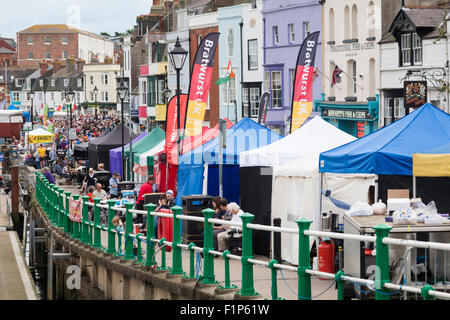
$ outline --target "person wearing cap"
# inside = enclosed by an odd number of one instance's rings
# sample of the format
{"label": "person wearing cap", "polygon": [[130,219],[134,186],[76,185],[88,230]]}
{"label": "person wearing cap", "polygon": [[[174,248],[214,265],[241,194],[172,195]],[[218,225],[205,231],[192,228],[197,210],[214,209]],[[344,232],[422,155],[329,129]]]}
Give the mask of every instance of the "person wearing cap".
{"label": "person wearing cap", "polygon": [[167,204],[168,208],[170,208],[174,206],[175,206],[175,202],[174,193],[172,190],[167,190],[166,192],[166,196]]}

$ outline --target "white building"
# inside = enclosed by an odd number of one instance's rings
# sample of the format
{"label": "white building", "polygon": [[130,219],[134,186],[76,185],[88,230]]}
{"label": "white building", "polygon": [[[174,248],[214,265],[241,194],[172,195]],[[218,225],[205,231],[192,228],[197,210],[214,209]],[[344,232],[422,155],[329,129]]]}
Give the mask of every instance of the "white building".
{"label": "white building", "polygon": [[[379,91],[380,81],[378,72],[380,63],[378,42],[381,38],[384,30],[388,27],[396,12],[401,6],[401,0],[329,0],[324,3],[322,24],[323,54],[322,70],[324,77],[322,83],[323,101],[316,101],[316,111],[320,111],[323,118],[350,134],[361,137],[377,130],[379,126]],[[343,71],[340,76],[342,82],[332,85],[333,74],[337,67]]]}
{"label": "white building", "polygon": [[[120,76],[120,64],[88,64],[83,66],[83,71],[86,82],[85,89],[86,87],[86,95],[87,109],[94,113],[105,112],[114,112],[116,109],[118,100],[116,88],[117,88],[116,78]],[[98,91],[97,96],[95,94],[95,87]]]}
{"label": "white building", "polygon": [[450,75],[448,63],[450,48],[450,25],[449,16],[445,17],[446,9],[416,8],[402,8],[392,22],[388,32],[380,42],[381,56],[380,63],[381,101],[382,105],[380,118],[383,126],[395,121],[414,110],[414,108],[406,108],[404,94],[405,81],[426,81],[427,87],[427,97],[426,101],[447,112],[450,112],[449,101],[449,92],[443,87],[450,82]]}

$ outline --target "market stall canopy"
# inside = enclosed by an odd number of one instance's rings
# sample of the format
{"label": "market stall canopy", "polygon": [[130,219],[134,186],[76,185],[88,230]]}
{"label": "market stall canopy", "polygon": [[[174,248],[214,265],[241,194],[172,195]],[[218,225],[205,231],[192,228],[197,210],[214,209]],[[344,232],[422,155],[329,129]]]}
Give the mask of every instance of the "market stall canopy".
{"label": "market stall canopy", "polygon": [[76,144],[74,148],[74,158],[78,160],[87,160],[88,158],[88,149],[89,143],[87,142],[84,143]]}
{"label": "market stall canopy", "polygon": [[423,153],[417,153],[413,155],[413,175],[419,177],[450,177],[450,142],[448,144],[435,148]]}
{"label": "market stall canopy", "polygon": [[[152,131],[148,133],[145,137],[138,142],[132,146],[133,159],[134,163],[139,163],[139,159],[141,154],[150,150],[158,144],[165,139],[165,132],[159,127],[155,127]],[[129,158],[129,148],[125,152],[125,156]]]}
{"label": "market stall canopy", "polygon": [[13,105],[11,105],[6,109],[9,110],[19,110],[19,108]]}
{"label": "market stall canopy", "polygon": [[134,166],[134,172],[138,173],[141,175],[145,176],[150,174],[153,170],[154,158],[155,154],[156,154],[163,151],[165,146],[165,142],[163,139],[161,142],[151,149],[146,152],[139,154],[139,163],[135,163]]}
{"label": "market stall canopy", "polygon": [[450,140],[450,115],[428,103],[399,120],[369,135],[347,144],[329,151],[321,153],[319,163],[319,170],[323,172],[346,173],[370,173],[382,175],[412,175],[413,159],[413,153],[422,153],[433,148],[448,144]]}
{"label": "market stall canopy", "polygon": [[[96,169],[99,163],[103,163],[105,165],[105,169],[109,171],[109,150],[116,148],[122,145],[122,126],[121,124],[116,127],[109,133],[100,137],[94,139],[89,142],[88,152],[89,154],[89,166]],[[124,131],[124,142],[129,141],[129,130],[125,126]],[[136,136],[132,136],[133,140]]]}
{"label": "market stall canopy", "polygon": [[322,119],[318,116],[316,116],[293,133],[273,143],[259,148],[240,153],[240,167],[250,167],[261,166],[274,167],[305,156],[312,155],[316,155],[316,163],[311,165],[318,169],[318,157],[320,153],[345,144],[357,139]]}
{"label": "market stall canopy", "polygon": [[[122,146],[109,150],[110,164],[110,168],[108,169],[112,172],[122,172]],[[136,142],[136,144],[143,139],[146,135],[146,133],[141,133],[137,138],[132,141],[133,145],[132,147],[134,151],[134,146]],[[126,155],[128,150],[128,154],[129,152],[129,143],[124,146],[124,154]]]}
{"label": "market stall canopy", "polygon": [[39,128],[29,132],[28,136],[30,137],[28,138],[30,143],[52,143],[54,135],[52,133],[41,128]]}
{"label": "market stall canopy", "polygon": [[[219,132],[219,127],[217,124],[214,128],[203,127],[202,133],[195,136],[185,136],[183,140],[182,146],[180,150],[181,154],[185,154],[198,147],[208,142],[218,136]],[[169,164],[176,165],[178,164],[178,158],[177,156],[178,152],[178,148],[176,144],[175,144],[174,148],[171,149],[169,153],[168,160]],[[227,129],[233,128],[233,124],[230,120],[226,119],[226,125]]]}

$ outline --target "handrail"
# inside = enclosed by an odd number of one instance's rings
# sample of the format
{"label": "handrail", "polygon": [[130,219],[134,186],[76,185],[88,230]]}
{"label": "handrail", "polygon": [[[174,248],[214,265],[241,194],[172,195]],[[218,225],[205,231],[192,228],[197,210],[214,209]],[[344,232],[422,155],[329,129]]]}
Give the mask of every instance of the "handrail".
{"label": "handrail", "polygon": [[[367,236],[308,230],[312,221],[304,219],[297,220],[298,229],[269,226],[251,223],[254,216],[247,213],[241,215],[242,223],[239,223],[213,218],[214,211],[210,209],[203,210],[204,217],[198,217],[181,214],[181,207],[172,207],[172,213],[155,212],[156,205],[145,205],[147,211],[132,209],[133,204],[127,202],[124,208],[114,206],[116,200],[109,200],[108,205],[100,204],[100,199],[94,199],[94,203],[90,203],[87,196],[83,196],[83,217],[81,222],[70,222],[69,217],[68,199],[78,200],[80,196],[74,195],[48,183],[44,176],[38,172],[36,182],[36,197],[40,205],[52,224],[62,228],[69,235],[89,245],[98,246],[98,232],[104,231],[108,232],[108,253],[117,255],[114,242],[111,248],[110,241],[114,235],[120,235],[119,242],[125,236],[125,259],[135,259],[132,244],[126,239],[134,239],[138,241],[138,251],[141,256],[140,246],[142,241],[147,242],[147,258],[145,266],[154,266],[153,258],[155,253],[153,246],[159,243],[162,257],[160,270],[166,270],[165,265],[166,246],[172,247],[172,274],[184,274],[181,265],[181,250],[190,251],[190,278],[194,277],[194,252],[203,252],[204,259],[203,283],[215,283],[213,255],[221,257],[225,260],[225,288],[229,288],[229,274],[228,259],[242,261],[242,287],[239,293],[243,296],[254,295],[252,265],[272,269],[272,292],[276,292],[277,270],[284,270],[298,273],[298,298],[302,300],[311,300],[311,276],[332,279],[337,283],[339,299],[343,299],[343,282],[350,282],[368,287],[375,292],[375,299],[386,300],[393,290],[419,294],[425,299],[435,298],[450,299],[450,293],[439,291],[427,285],[422,288],[390,283],[389,274],[388,245],[405,246],[450,251],[450,244],[389,238],[390,227],[383,225],[375,226],[375,236]],[[314,270],[310,268],[310,245],[309,236],[369,242],[376,242],[377,266],[380,270],[376,275],[375,281],[346,275],[341,271],[335,274]],[[268,262],[253,258],[252,239],[251,230],[299,234],[299,266],[285,265],[275,260]],[[125,221],[132,221],[132,213],[173,219],[173,241],[155,238],[152,230],[154,226],[153,219],[148,220],[148,234],[144,236],[133,232],[132,225],[125,223],[125,230],[119,231],[112,226],[113,211],[125,212]],[[212,224],[217,224],[242,228],[242,256],[234,255],[227,251],[223,252],[214,250],[212,246]],[[181,243],[181,220],[203,222],[205,226],[205,243],[203,248],[191,243],[189,245]],[[100,225],[100,208],[108,209],[108,226]],[[88,207],[94,207],[94,223],[88,219]],[[276,293],[273,298],[278,299]],[[140,256],[137,261],[142,261]],[[63,200],[67,200],[65,206]],[[91,240],[94,233],[94,241]]]}

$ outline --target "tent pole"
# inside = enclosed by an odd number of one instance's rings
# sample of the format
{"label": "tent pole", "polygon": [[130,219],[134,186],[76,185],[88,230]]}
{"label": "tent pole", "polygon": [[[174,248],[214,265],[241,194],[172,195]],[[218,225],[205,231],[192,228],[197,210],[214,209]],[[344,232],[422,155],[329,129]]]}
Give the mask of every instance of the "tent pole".
{"label": "tent pole", "polygon": [[[322,221],[321,222],[322,214],[321,216],[322,200],[322,189],[323,177],[324,173],[320,172],[319,171],[318,184],[319,191],[318,196],[316,199],[316,216],[315,227],[316,231],[321,231]],[[319,237],[316,237],[316,254],[318,258],[318,249],[320,244],[320,240]]]}
{"label": "tent pole", "polygon": [[416,176],[413,175],[413,198],[416,198]]}
{"label": "tent pole", "polygon": [[379,184],[379,176],[377,175],[375,175],[375,189],[374,202],[376,203],[378,202],[378,198]]}

